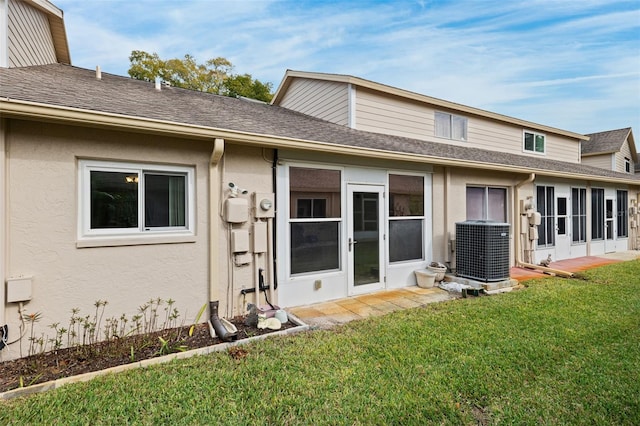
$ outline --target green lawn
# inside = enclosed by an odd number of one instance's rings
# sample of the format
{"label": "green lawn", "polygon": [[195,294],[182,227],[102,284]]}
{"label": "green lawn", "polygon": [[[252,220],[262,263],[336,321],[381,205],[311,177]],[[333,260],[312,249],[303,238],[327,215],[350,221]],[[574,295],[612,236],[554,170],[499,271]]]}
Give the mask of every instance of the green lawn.
{"label": "green lawn", "polygon": [[586,280],[552,278],[530,281],[526,289],[497,296],[462,299],[396,313],[326,331],[315,331],[294,336],[268,339],[245,346],[247,357],[235,359],[225,352],[105,377],[22,399],[0,403],[0,424],[305,424],[385,425],[390,424],[598,424],[640,425],[640,260],[602,267],[585,273]]}

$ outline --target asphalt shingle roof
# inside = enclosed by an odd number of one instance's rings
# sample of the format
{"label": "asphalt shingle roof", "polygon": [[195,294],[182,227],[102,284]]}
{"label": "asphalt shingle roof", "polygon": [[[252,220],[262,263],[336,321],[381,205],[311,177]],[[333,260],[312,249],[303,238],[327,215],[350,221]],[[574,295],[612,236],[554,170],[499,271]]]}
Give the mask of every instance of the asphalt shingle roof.
{"label": "asphalt shingle roof", "polygon": [[624,128],[620,129],[607,131],[589,134],[585,135],[590,137],[590,140],[582,142],[581,147],[582,154],[589,154],[610,153],[619,151],[626,140],[632,128]]}
{"label": "asphalt shingle roof", "polygon": [[413,155],[460,160],[463,167],[465,161],[486,163],[488,168],[493,164],[535,169],[536,173],[553,172],[570,172],[602,177],[640,180],[640,176],[629,175],[583,165],[530,156],[519,155],[366,132],[331,123],[277,106],[177,88],[166,88],[156,91],[153,83],[102,73],[102,78],[98,80],[94,71],[61,64],[16,68],[0,68],[0,98],[5,98],[71,108],[216,128],[268,136],[272,136]]}

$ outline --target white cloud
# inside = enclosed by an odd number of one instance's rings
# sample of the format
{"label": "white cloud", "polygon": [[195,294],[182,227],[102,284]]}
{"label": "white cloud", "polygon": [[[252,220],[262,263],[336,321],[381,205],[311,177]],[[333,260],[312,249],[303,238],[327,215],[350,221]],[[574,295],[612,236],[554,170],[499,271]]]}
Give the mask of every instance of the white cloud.
{"label": "white cloud", "polygon": [[156,52],[162,57],[181,57],[188,52],[201,61],[218,56],[229,58],[240,73],[250,73],[256,78],[278,84],[287,68],[301,70],[349,74],[416,92],[574,131],[594,131],[630,126],[640,133],[640,6],[634,1],[572,0],[501,1],[497,0],[443,2],[429,1],[392,1],[318,2],[301,0],[265,1],[169,1],[163,0],[119,1],[53,0],[64,11],[72,57],[76,65],[91,68],[99,63],[106,72],[126,74],[129,53],[135,49]]}

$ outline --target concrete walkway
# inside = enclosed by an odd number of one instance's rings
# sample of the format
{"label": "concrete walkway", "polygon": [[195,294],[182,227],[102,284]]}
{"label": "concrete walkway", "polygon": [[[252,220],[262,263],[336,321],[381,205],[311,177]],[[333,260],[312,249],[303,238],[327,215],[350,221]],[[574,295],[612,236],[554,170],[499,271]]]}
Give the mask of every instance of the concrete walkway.
{"label": "concrete walkway", "polygon": [[[399,310],[423,306],[432,303],[459,298],[458,294],[445,291],[439,288],[426,289],[415,286],[391,290],[384,290],[368,294],[355,296],[316,304],[297,307],[286,309],[312,327],[326,328],[351,321],[384,314]],[[627,251],[597,256],[589,256],[553,262],[548,266],[552,268],[571,272],[577,272],[613,263],[640,259],[640,251]],[[521,282],[531,279],[549,277],[549,275],[541,272],[522,268],[511,268],[510,277]]]}

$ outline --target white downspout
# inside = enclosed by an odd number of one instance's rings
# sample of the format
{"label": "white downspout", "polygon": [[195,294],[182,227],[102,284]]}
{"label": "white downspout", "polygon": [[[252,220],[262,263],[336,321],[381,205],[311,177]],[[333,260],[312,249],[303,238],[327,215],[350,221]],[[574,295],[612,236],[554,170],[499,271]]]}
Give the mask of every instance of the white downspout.
{"label": "white downspout", "polygon": [[528,178],[515,185],[514,190],[514,205],[517,219],[516,222],[516,237],[514,240],[516,252],[516,266],[543,271],[566,277],[573,277],[573,273],[569,272],[532,264],[522,261],[522,251],[520,246],[521,232],[521,215],[519,205],[520,201],[519,190],[523,185],[533,182],[535,179],[535,173],[531,173]]}
{"label": "white downspout", "polygon": [[229,341],[237,339],[237,331],[227,325],[222,323],[218,315],[220,286],[219,273],[218,275],[220,228],[219,224],[218,205],[220,197],[220,174],[218,168],[218,164],[224,153],[224,139],[216,138],[210,159],[209,170],[209,247],[210,254],[209,263],[209,317],[210,329],[214,330],[216,335],[223,341]]}
{"label": "white downspout", "polygon": [[[7,251],[8,228],[6,206],[7,206],[6,199],[8,193],[7,186],[8,179],[6,163],[6,130],[7,120],[0,118],[0,179],[3,179],[0,183],[0,277],[2,281],[2,285],[0,289],[0,327],[6,326],[6,302],[5,295],[6,279]],[[6,340],[6,336],[2,335],[2,339]]]}
{"label": "white downspout", "polygon": [[209,234],[210,253],[209,268],[209,291],[210,301],[215,301],[219,300],[219,289],[220,287],[218,270],[219,254],[219,246],[220,236],[218,218],[218,202],[220,198],[220,180],[218,164],[224,153],[224,139],[215,138],[214,145],[211,156],[209,171]]}

